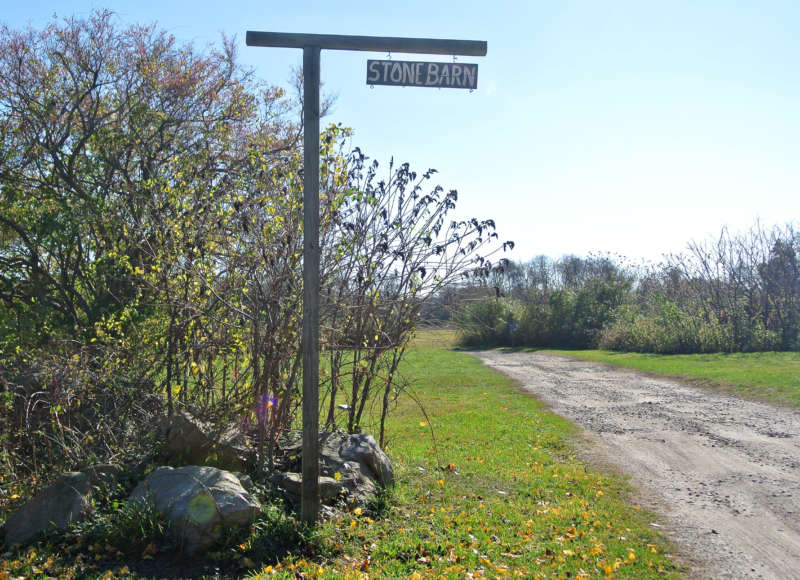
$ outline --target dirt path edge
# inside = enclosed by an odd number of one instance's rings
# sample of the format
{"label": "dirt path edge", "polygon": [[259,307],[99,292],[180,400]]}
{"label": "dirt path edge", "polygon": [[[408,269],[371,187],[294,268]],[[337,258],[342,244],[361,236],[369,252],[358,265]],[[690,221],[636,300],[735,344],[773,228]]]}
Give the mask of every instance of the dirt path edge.
{"label": "dirt path edge", "polygon": [[676,380],[661,378],[607,365],[547,354],[495,350],[469,353],[514,379],[523,389],[537,397],[557,413],[584,428],[585,437],[597,445],[584,449],[590,462],[598,462],[630,476],[638,502],[661,516],[662,531],[680,548],[679,557],[692,567],[692,576],[700,578],[800,578],[800,412],[690,387]]}

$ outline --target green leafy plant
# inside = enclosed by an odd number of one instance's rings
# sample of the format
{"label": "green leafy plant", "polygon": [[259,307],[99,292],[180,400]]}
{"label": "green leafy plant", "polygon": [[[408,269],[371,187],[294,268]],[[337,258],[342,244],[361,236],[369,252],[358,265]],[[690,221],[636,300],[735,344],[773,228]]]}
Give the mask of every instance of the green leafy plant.
{"label": "green leafy plant", "polygon": [[151,502],[132,503],[114,500],[105,505],[100,506],[90,518],[75,525],[67,531],[64,538],[67,543],[74,542],[87,548],[92,547],[91,551],[101,553],[110,559],[126,556],[152,556],[161,551],[168,551],[176,547],[170,533],[169,523],[164,514],[160,513]]}

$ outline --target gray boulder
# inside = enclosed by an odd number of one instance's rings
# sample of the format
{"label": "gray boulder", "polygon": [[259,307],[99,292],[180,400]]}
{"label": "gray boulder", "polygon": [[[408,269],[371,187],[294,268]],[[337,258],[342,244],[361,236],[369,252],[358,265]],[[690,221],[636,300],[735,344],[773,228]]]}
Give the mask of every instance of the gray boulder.
{"label": "gray boulder", "polygon": [[[367,504],[374,500],[380,489],[390,486],[394,483],[394,470],[390,460],[377,444],[372,436],[367,434],[348,434],[342,431],[320,433],[320,487],[321,501],[330,505],[342,501],[350,506]],[[301,474],[289,472],[275,474],[270,480],[285,491],[290,500],[295,503],[300,501]],[[287,434],[282,449],[285,454],[292,456],[302,455],[302,447],[297,434]]]}
{"label": "gray boulder", "polygon": [[221,539],[232,527],[248,527],[261,509],[257,500],[244,489],[239,479],[232,473],[208,466],[187,466],[175,468],[165,466],[156,469],[137,485],[130,497],[131,502],[152,502],[157,510],[165,514],[171,525],[171,531],[184,552],[194,554],[209,548]]}
{"label": "gray boulder", "polygon": [[90,467],[82,471],[64,473],[52,484],[42,490],[8,517],[5,523],[5,540],[7,544],[24,544],[41,533],[64,530],[71,524],[83,520],[91,512],[93,487],[102,486],[110,487],[118,481],[121,473],[120,468],[114,465],[103,464]]}
{"label": "gray boulder", "polygon": [[340,457],[350,462],[356,462],[382,487],[388,487],[394,484],[394,474],[393,465],[384,451],[380,448],[372,435],[361,433],[348,435],[340,444],[338,452]]}
{"label": "gray boulder", "polygon": [[94,488],[102,488],[111,489],[122,479],[123,471],[120,466],[112,464],[96,464],[80,471],[89,477],[90,485]]}
{"label": "gray boulder", "polygon": [[[286,491],[290,499],[297,503],[300,500],[302,491],[302,474],[291,472],[279,473],[272,478],[272,482]],[[320,493],[320,500],[324,503],[329,503],[337,499],[340,494],[344,489],[344,484],[332,477],[321,476],[319,479]]]}
{"label": "gray boulder", "polygon": [[174,466],[197,465],[208,465],[231,471],[243,471],[245,467],[244,457],[247,449],[247,439],[235,425],[222,430],[215,430],[209,425],[186,412],[179,412],[174,415],[163,419],[159,430],[166,443],[165,449],[166,461]]}
{"label": "gray boulder", "polygon": [[254,488],[255,487],[251,477],[249,475],[239,472],[233,472],[233,474],[240,482],[244,489],[248,492],[253,492]]}
{"label": "gray boulder", "polygon": [[88,475],[81,472],[65,472],[53,483],[24,504],[8,518],[5,524],[5,540],[7,544],[23,544],[43,532],[66,529],[71,523],[83,520],[88,514],[91,508],[90,495],[90,484]]}

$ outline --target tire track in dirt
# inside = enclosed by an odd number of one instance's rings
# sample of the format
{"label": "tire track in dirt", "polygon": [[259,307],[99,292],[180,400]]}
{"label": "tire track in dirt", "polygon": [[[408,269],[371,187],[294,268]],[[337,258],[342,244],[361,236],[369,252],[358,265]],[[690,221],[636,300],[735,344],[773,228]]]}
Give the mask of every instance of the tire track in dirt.
{"label": "tire track in dirt", "polygon": [[662,515],[666,523],[664,530],[683,551],[698,578],[800,578],[800,412],[692,388],[674,380],[658,378],[601,364],[536,353],[494,351],[471,352],[486,364],[512,377],[526,390],[547,404],[553,411],[583,427],[588,438],[596,442],[601,458],[632,478],[649,508]]}

